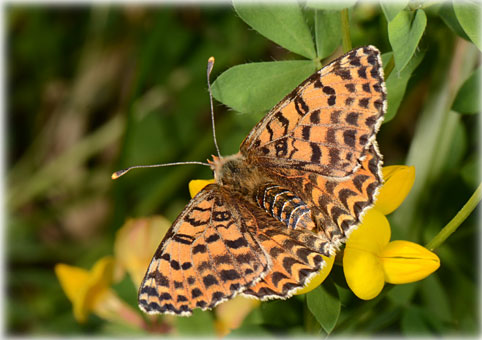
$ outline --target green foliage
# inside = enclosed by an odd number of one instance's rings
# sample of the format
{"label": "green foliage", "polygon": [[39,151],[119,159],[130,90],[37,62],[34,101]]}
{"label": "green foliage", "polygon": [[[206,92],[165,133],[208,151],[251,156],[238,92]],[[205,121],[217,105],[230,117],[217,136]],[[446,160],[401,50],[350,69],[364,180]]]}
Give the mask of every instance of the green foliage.
{"label": "green foliage", "polygon": [[470,76],[463,84],[460,88],[454,101],[452,109],[456,111],[461,113],[474,114],[480,112],[480,89],[481,67],[474,71]]}
{"label": "green foliage", "polygon": [[184,318],[180,317],[176,319],[176,326],[179,331],[180,335],[187,336],[203,336],[209,335],[214,333],[214,328],[213,317],[212,312],[206,311],[197,310],[193,312],[192,316],[188,318]]}
{"label": "green foliage", "polygon": [[307,58],[311,59],[316,56],[315,49],[310,30],[305,20],[300,6],[296,3],[292,3],[281,5],[274,5],[266,3],[262,3],[245,1],[239,2],[234,0],[233,4],[236,11],[241,18],[254,29],[262,35],[283,47]]}
{"label": "green foliage", "polygon": [[420,40],[425,30],[427,22],[426,13],[420,9],[415,12],[407,11],[401,11],[389,22],[388,27],[389,40],[393,50],[396,66],[396,71],[402,72],[414,55]]}
{"label": "green foliage", "polygon": [[330,334],[334,329],[340,313],[341,304],[336,287],[332,282],[328,281],[308,293],[306,297],[307,301],[307,306],[318,322],[326,333]]}
{"label": "green foliage", "polygon": [[452,31],[461,37],[467,40],[470,40],[460,24],[455,13],[454,8],[451,4],[449,5],[445,4],[447,5],[440,6],[439,10],[439,14],[441,18],[445,23],[448,27],[450,27]]}
{"label": "green foliage", "polygon": [[390,2],[386,2],[380,1],[380,6],[388,22],[392,21],[399,13],[401,11],[406,7],[409,1],[405,0],[405,1]]}
{"label": "green foliage", "polygon": [[213,96],[220,101],[237,111],[243,113],[253,113],[267,111],[281,100],[290,91],[310,75],[316,71],[314,65],[311,61],[299,60],[292,61],[264,62],[239,65],[231,68],[219,76],[213,84]]}
{"label": "green foliage", "polygon": [[332,2],[326,1],[308,0],[307,5],[308,7],[320,10],[337,11],[343,10],[344,9],[353,7],[357,2],[357,0],[350,0],[338,2]]}
{"label": "green foliage", "polygon": [[[394,118],[402,101],[405,94],[408,83],[415,69],[417,68],[424,57],[424,53],[420,52],[413,57],[403,71],[399,72],[393,72],[386,78],[387,96],[387,103],[388,101],[387,111],[384,122],[386,123]],[[393,56],[393,52],[389,52],[382,55],[382,60],[385,65],[389,63],[390,60]]]}
{"label": "green foliage", "polygon": [[314,22],[315,30],[315,35],[317,51],[317,55],[321,58],[325,58],[332,54],[341,42],[341,16],[339,11],[329,10],[316,10]]}
{"label": "green foliage", "polygon": [[462,1],[454,1],[453,6],[457,18],[460,25],[463,29],[472,42],[481,50],[480,22],[480,3],[476,1],[464,0]]}
{"label": "green foliage", "polygon": [[[237,112],[230,112],[215,102],[216,128],[222,153],[236,152],[243,138],[268,109],[328,60],[341,54],[341,10],[348,7],[352,46],[375,45],[382,51],[387,77],[388,111],[378,139],[386,164],[407,164],[416,166],[417,179],[408,200],[390,217],[393,239],[401,238],[426,243],[457,213],[478,185],[478,125],[480,68],[476,68],[480,53],[478,2],[423,3],[415,9],[413,2],[375,3],[306,1],[306,7],[296,5],[272,7],[266,3],[252,7],[236,1],[233,7],[89,7],[9,6],[6,11],[7,125],[6,255],[7,265],[6,333],[24,336],[145,334],[149,332],[111,324],[93,316],[82,326],[74,321],[71,307],[53,273],[53,265],[62,262],[88,268],[102,255],[111,254],[114,234],[127,218],[159,214],[174,220],[188,200],[187,182],[194,178],[212,178],[209,169],[187,166],[168,169],[139,170],[112,183],[109,173],[129,165],[207,159],[214,151],[211,132],[205,68],[208,57],[215,55],[213,97]],[[442,261],[438,272],[421,282],[388,287],[373,301],[360,301],[347,288],[341,268],[336,265],[326,283],[305,296],[261,303],[230,336],[277,335],[387,335],[474,336],[478,330],[477,278],[477,218],[471,217],[436,251]],[[196,311],[192,318],[176,318],[171,327],[182,336],[215,335],[215,313]],[[132,284],[123,281],[114,287],[118,294],[135,309],[136,292]]]}

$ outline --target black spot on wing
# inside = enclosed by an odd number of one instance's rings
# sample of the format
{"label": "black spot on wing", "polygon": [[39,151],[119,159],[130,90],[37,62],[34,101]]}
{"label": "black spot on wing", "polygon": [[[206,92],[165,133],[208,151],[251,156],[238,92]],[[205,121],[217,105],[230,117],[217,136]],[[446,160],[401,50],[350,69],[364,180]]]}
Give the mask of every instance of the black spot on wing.
{"label": "black spot on wing", "polygon": [[340,190],[338,195],[340,200],[347,209],[348,209],[348,200],[350,196],[354,196],[357,194],[353,191],[345,188],[345,189]]}
{"label": "black spot on wing", "polygon": [[295,104],[295,108],[299,115],[302,116],[303,116],[308,113],[309,109],[308,105],[305,103],[302,97],[303,96],[297,96],[294,102]]}
{"label": "black spot on wing", "polygon": [[367,79],[366,71],[366,67],[360,67],[358,70],[358,74],[361,78],[366,79]]}
{"label": "black spot on wing", "polygon": [[271,275],[271,279],[274,285],[277,286],[278,286],[279,282],[284,279],[288,278],[289,277],[284,274],[279,272],[273,272]]}
{"label": "black spot on wing", "polygon": [[193,290],[192,288],[191,294],[192,298],[196,298],[202,295],[202,291],[198,288],[194,288]]}
{"label": "black spot on wing", "polygon": [[355,90],[355,84],[351,83],[347,84],[345,84],[346,89],[350,92],[352,93],[355,92],[356,88]]}
{"label": "black spot on wing", "polygon": [[363,98],[359,100],[359,105],[364,108],[368,108],[369,103],[370,99],[368,98]]}
{"label": "black spot on wing", "polygon": [[285,270],[291,275],[292,273],[292,267],[295,263],[299,262],[297,260],[291,257],[285,257],[282,262],[282,264]]}
{"label": "black spot on wing", "polygon": [[311,158],[311,162],[315,163],[319,163],[321,159],[321,150],[318,144],[314,143],[310,143],[310,146],[312,150]]}
{"label": "black spot on wing", "polygon": [[220,273],[221,279],[224,281],[230,281],[235,280],[240,278],[240,276],[238,272],[235,270],[231,269],[229,270],[221,270]]}
{"label": "black spot on wing", "polygon": [[217,285],[218,283],[217,279],[212,275],[210,274],[206,275],[208,276],[203,277],[203,282],[206,288],[213,285]]}
{"label": "black spot on wing", "polygon": [[194,255],[198,253],[205,253],[207,249],[206,247],[207,246],[203,244],[199,244],[192,248],[194,249],[192,251],[193,255]]}
{"label": "black spot on wing", "polygon": [[314,110],[310,115],[310,122],[313,124],[319,124],[320,120],[320,110],[318,109],[319,110]]}
{"label": "black spot on wing", "polygon": [[206,237],[206,242],[211,243],[215,242],[220,239],[220,236],[217,234],[214,234],[210,235],[207,239]]}
{"label": "black spot on wing", "polygon": [[245,247],[249,245],[244,237],[240,237],[240,238],[230,241],[232,240],[226,240],[225,243],[229,248],[237,249],[241,247]]}
{"label": "black spot on wing", "polygon": [[347,145],[351,147],[355,147],[356,143],[356,130],[345,130],[343,133],[344,143]]}

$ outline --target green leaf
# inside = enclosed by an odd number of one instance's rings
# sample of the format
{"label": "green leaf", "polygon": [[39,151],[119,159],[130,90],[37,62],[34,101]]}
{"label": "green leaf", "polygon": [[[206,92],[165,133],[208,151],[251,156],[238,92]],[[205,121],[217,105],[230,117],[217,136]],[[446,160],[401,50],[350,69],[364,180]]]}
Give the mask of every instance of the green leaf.
{"label": "green leaf", "polygon": [[465,125],[461,122],[460,115],[453,111],[449,111],[447,122],[451,122],[451,124],[446,124],[441,132],[443,136],[450,136],[450,138],[445,138],[441,140],[438,146],[438,152],[441,156],[434,162],[434,166],[438,166],[439,161],[443,160],[440,165],[441,171],[451,173],[452,171],[456,173],[460,169],[460,165],[462,160],[466,154],[468,141],[467,131]]}
{"label": "green leaf", "polygon": [[466,40],[470,41],[470,39],[467,35],[464,30],[460,25],[456,16],[453,8],[452,3],[445,3],[440,6],[438,13],[439,15],[448,27],[455,33]]}
{"label": "green leaf", "polygon": [[418,287],[417,283],[409,283],[411,284],[394,285],[392,289],[387,293],[387,297],[395,304],[404,306],[409,304],[415,294]]}
{"label": "green leaf", "polygon": [[324,10],[339,11],[346,8],[350,8],[354,6],[358,0],[354,0],[338,1],[339,2],[331,1],[330,1],[308,0],[306,2],[307,6],[315,9]]}
{"label": "green leaf", "polygon": [[254,63],[235,66],[229,69],[220,75],[212,85],[213,95],[217,100],[239,112],[246,113],[255,113],[269,110],[281,100],[286,95],[308,77],[317,70],[313,61],[300,60],[298,61],[286,61]]}
{"label": "green leaf", "polygon": [[476,188],[479,183],[479,161],[478,157],[474,156],[471,156],[463,165],[460,171],[461,176],[466,185],[467,185],[472,188]]}
{"label": "green leaf", "polygon": [[[387,96],[387,102],[388,104],[387,111],[384,122],[385,123],[389,121],[394,118],[397,112],[401,102],[404,96],[408,82],[413,72],[418,66],[423,59],[425,54],[423,53],[417,53],[410,61],[405,69],[401,72],[392,71],[392,72],[386,80]],[[390,52],[382,55],[383,64],[387,63],[393,54],[394,53]]]}
{"label": "green leaf", "polygon": [[407,5],[409,1],[410,0],[404,0],[402,1],[393,1],[388,2],[386,1],[380,1],[380,5],[385,16],[388,22],[389,22],[395,18],[398,13],[404,9]]}
{"label": "green leaf", "polygon": [[327,280],[324,284],[319,286],[307,294],[307,305],[312,314],[313,314],[322,327],[328,334],[331,333],[335,326],[340,314],[341,304],[336,287],[331,281]]}
{"label": "green leaf", "polygon": [[299,325],[302,321],[302,310],[303,304],[299,301],[294,298],[287,300],[276,300],[265,302],[261,304],[260,309],[263,319],[263,324],[266,326],[274,327],[279,330],[280,329],[285,329]]}
{"label": "green leaf", "polygon": [[445,293],[442,285],[440,281],[436,275],[432,275],[424,279],[421,283],[421,296],[425,306],[427,312],[431,315],[440,319],[444,321],[448,321],[452,320],[450,305],[447,294]]}
{"label": "green leaf", "polygon": [[389,40],[394,52],[395,62],[395,69],[401,72],[406,67],[413,56],[426,27],[427,19],[424,11],[420,9],[415,12],[415,16],[412,12],[406,11],[400,11],[397,15],[388,25],[388,30]]}
{"label": "green leaf", "polygon": [[460,113],[471,114],[475,114],[480,112],[480,102],[479,98],[480,94],[480,87],[481,67],[477,68],[463,84],[459,90],[455,99],[452,109]]}
{"label": "green leaf", "polygon": [[419,307],[411,306],[404,310],[401,321],[401,325],[402,333],[406,335],[420,336],[426,334],[432,334],[431,330],[425,319],[424,310]]}
{"label": "green leaf", "polygon": [[473,43],[481,50],[481,39],[479,27],[480,27],[480,12],[481,8],[480,4],[476,1],[462,0],[453,1],[453,6],[455,14],[460,24],[465,32]]}
{"label": "green leaf", "polygon": [[211,335],[215,334],[214,321],[213,314],[209,311],[204,311],[197,309],[195,309],[192,314],[189,318],[179,317],[175,319],[178,332],[182,335]]}
{"label": "green leaf", "polygon": [[236,0],[232,2],[238,15],[249,25],[261,34],[272,41],[289,50],[310,59],[314,59],[316,56],[315,48],[310,30],[300,7],[297,3],[289,3],[273,5],[268,3],[253,1],[244,1]]}
{"label": "green leaf", "polygon": [[340,11],[324,10],[315,10],[315,33],[317,53],[318,57],[323,59],[332,54],[337,47],[341,44],[341,16]]}

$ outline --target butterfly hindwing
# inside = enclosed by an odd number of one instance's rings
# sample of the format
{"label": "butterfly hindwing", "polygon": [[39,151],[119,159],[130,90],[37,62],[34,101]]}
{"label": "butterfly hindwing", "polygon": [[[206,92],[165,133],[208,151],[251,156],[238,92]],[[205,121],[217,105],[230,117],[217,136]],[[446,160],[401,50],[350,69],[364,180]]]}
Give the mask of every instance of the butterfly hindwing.
{"label": "butterfly hindwing", "polygon": [[330,245],[327,239],[321,238],[309,230],[303,229],[295,229],[287,228],[280,222],[274,219],[270,222],[266,224],[266,217],[263,217],[263,212],[256,213],[257,209],[253,209],[254,213],[259,216],[260,226],[255,237],[260,241],[261,245],[269,255],[269,260],[271,264],[270,270],[266,276],[257,283],[243,291],[243,295],[254,297],[264,300],[275,298],[288,298],[297,290],[301,288],[317,273],[321,270],[325,263],[321,255],[329,256]]}
{"label": "butterfly hindwing", "polygon": [[179,315],[189,315],[193,308],[212,308],[219,303],[234,296],[240,291],[258,281],[265,275],[269,267],[267,256],[258,243],[248,231],[256,227],[256,221],[240,207],[234,210],[226,195],[225,197],[217,184],[210,184],[194,197],[189,204],[176,220],[160,245],[154,256],[139,290],[139,305],[144,311],[152,313],[169,313]]}
{"label": "butterfly hindwing", "polygon": [[354,50],[335,60],[314,74],[287,96],[266,115],[250,133],[241,146],[241,152],[255,161],[263,167],[269,168],[273,167],[295,169],[332,177],[345,177],[354,173],[360,164],[360,160],[365,150],[372,144],[386,108],[386,98],[380,54],[378,50],[371,46],[365,46]]}
{"label": "butterfly hindwing", "polygon": [[[297,170],[275,168],[267,171],[280,182],[284,180],[284,185],[291,190],[299,195],[310,208],[312,216],[318,227],[317,233],[331,241],[332,252],[335,252],[353,229],[360,224],[363,215],[367,209],[373,206],[375,198],[382,183],[381,164],[381,157],[374,143],[373,144],[364,152],[359,169],[351,176],[344,180],[308,173],[302,174]],[[286,178],[291,179],[286,182]]]}

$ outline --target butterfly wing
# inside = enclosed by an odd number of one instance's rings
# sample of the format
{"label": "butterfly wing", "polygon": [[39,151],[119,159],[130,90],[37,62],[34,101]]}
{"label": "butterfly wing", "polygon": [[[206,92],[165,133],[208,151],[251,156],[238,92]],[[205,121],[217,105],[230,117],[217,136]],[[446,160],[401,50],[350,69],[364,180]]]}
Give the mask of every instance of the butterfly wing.
{"label": "butterfly wing", "polygon": [[178,315],[190,315],[194,308],[208,309],[229,298],[260,280],[266,273],[269,268],[269,261],[266,253],[249,231],[257,229],[257,222],[245,206],[233,206],[232,200],[224,194],[218,184],[210,184],[197,194],[179,216],[161,243],[152,260],[139,290],[138,300],[140,308],[148,313],[166,313]]}
{"label": "butterfly wing", "polygon": [[360,162],[360,166],[354,174],[341,180],[337,178],[322,176],[293,169],[273,168],[264,170],[277,182],[282,183],[306,202],[311,210],[313,219],[318,227],[317,232],[331,241],[332,248],[331,252],[335,252],[353,229],[360,224],[363,214],[373,205],[379,189],[382,183],[381,164],[381,157],[374,143],[364,152]]}
{"label": "butterfly wing", "polygon": [[251,160],[266,168],[286,168],[305,171],[332,177],[345,177],[354,173],[360,166],[360,162],[366,149],[375,142],[375,135],[380,125],[386,110],[386,96],[379,50],[372,46],[367,46],[354,50],[335,60],[310,77],[287,96],[264,117],[250,133],[241,146],[241,152]]}
{"label": "butterfly wing", "polygon": [[281,298],[285,299],[289,297],[297,290],[304,286],[315,275],[320,271],[325,264],[322,255],[329,256],[329,252],[331,245],[327,239],[318,236],[314,233],[306,229],[296,229],[286,228],[286,226],[265,213],[258,208],[254,207],[251,211],[255,215],[260,227],[257,231],[256,236],[262,246],[269,255],[269,260],[271,264],[270,270],[265,277],[258,282],[243,291],[243,295],[257,298],[264,300],[275,298]]}

